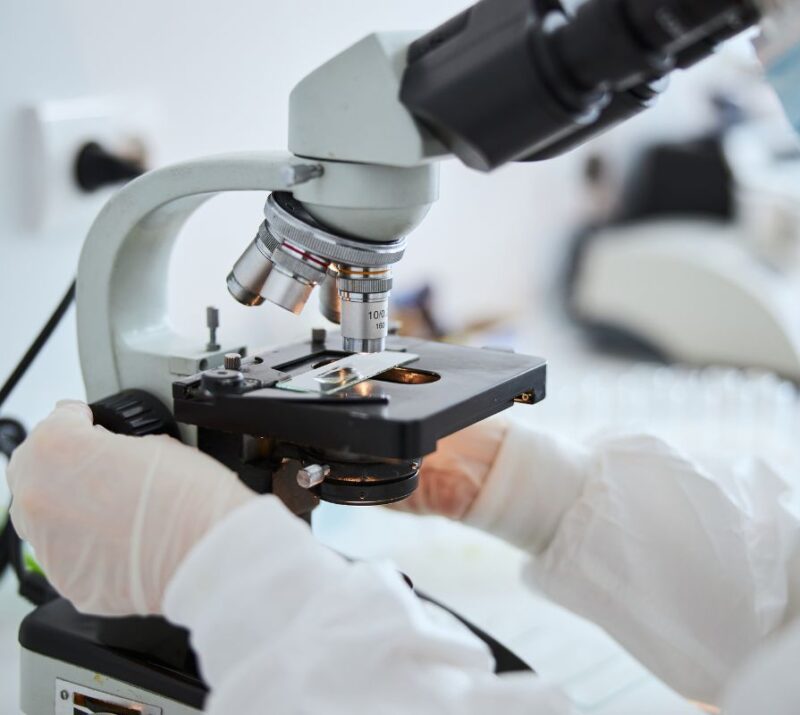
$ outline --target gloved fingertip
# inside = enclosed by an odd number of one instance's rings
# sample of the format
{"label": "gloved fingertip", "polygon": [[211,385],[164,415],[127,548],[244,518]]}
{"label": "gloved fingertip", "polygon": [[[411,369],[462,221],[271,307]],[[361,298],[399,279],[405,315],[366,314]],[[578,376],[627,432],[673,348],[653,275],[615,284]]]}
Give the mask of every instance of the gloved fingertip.
{"label": "gloved fingertip", "polygon": [[72,413],[85,418],[91,423],[93,422],[93,414],[90,407],[84,402],[78,400],[66,399],[57,401],[53,413],[54,414]]}
{"label": "gloved fingertip", "polygon": [[10,520],[18,537],[23,540],[27,540],[26,531],[24,525],[24,520],[19,513],[19,510],[15,504],[13,499],[8,513],[8,517]]}

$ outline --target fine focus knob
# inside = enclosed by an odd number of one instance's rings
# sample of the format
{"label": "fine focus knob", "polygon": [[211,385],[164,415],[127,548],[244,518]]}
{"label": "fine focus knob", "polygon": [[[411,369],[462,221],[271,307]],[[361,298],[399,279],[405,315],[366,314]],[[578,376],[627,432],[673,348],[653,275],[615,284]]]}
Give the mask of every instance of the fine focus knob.
{"label": "fine focus knob", "polygon": [[161,401],[146,391],[134,389],[129,389],[95,402],[90,405],[94,418],[94,423],[104,427],[114,433],[133,436],[144,436],[156,434],[166,434],[180,440],[178,427],[171,412]]}

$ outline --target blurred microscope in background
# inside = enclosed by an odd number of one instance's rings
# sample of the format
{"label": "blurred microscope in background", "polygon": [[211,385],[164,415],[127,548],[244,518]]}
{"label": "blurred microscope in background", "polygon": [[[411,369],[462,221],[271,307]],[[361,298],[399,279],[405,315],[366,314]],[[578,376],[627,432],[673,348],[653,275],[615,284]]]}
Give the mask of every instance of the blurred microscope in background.
{"label": "blurred microscope in background", "polygon": [[595,202],[595,215],[577,231],[567,272],[566,295],[568,311],[598,348],[688,365],[718,365],[765,369],[797,381],[800,375],[800,159],[796,136],[782,117],[757,115],[748,107],[718,96],[711,98],[717,117],[716,128],[686,139],[652,142],[641,150],[616,184],[603,154],[591,155],[586,166],[586,178]]}

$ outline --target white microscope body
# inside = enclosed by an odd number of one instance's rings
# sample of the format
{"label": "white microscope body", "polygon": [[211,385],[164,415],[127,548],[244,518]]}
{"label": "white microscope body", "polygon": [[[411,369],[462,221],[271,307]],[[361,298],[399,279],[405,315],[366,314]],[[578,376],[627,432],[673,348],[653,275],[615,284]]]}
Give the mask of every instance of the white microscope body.
{"label": "white microscope body", "polygon": [[[357,245],[366,262],[392,245],[391,261],[399,260],[404,250],[404,238],[422,219],[438,196],[438,172],[433,160],[447,153],[414,119],[398,100],[406,47],[413,36],[397,33],[369,36],[314,71],[296,87],[290,98],[290,153],[271,152],[224,155],[195,160],[150,172],[123,188],[107,203],[90,230],[80,258],[77,284],[78,332],[81,361],[89,402],[131,387],[148,390],[169,405],[173,380],[222,363],[225,352],[241,352],[244,346],[226,345],[210,351],[202,340],[178,335],[170,323],[167,307],[168,268],[173,247],[188,217],[215,194],[232,191],[290,192],[313,217],[343,234],[336,243]],[[285,285],[291,277],[275,273],[280,280],[278,301],[286,297]]]}

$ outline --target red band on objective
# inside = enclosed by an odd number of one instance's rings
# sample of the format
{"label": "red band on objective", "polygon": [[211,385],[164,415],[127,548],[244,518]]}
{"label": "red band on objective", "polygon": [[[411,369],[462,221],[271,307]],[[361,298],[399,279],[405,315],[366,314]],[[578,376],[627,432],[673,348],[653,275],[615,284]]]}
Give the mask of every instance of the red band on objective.
{"label": "red band on objective", "polygon": [[327,269],[330,264],[331,263],[303,249],[294,246],[287,241],[283,241],[282,247],[285,248],[294,253],[303,259],[321,266],[323,269]]}

